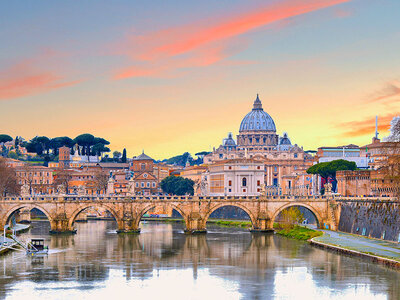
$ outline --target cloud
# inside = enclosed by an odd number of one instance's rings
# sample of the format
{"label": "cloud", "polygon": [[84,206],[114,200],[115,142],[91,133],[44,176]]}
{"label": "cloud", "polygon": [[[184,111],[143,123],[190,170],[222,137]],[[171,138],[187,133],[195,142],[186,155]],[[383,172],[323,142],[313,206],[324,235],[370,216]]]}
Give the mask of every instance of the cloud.
{"label": "cloud", "polygon": [[[356,121],[341,123],[336,126],[341,129],[346,131],[340,136],[349,137],[356,137],[368,135],[372,136],[375,132],[375,117],[371,117],[367,119],[360,121]],[[394,113],[392,114],[388,114],[384,116],[378,118],[378,131],[388,131],[391,125],[391,121],[394,117],[398,115],[398,113]]]}
{"label": "cloud", "polygon": [[[82,80],[68,81],[65,76],[58,74],[58,72],[52,71],[50,65],[49,60],[56,55],[52,51],[48,50],[32,58],[23,60],[5,69],[0,71],[0,100],[8,100],[33,95],[68,86],[78,84]],[[43,69],[43,64],[48,66],[46,70]]]}
{"label": "cloud", "polygon": [[242,50],[247,44],[234,43],[237,37],[272,23],[328,7],[347,2],[352,0],[284,0],[272,5],[260,7],[256,10],[216,20],[206,20],[208,22],[185,25],[178,27],[166,29],[142,35],[131,35],[119,47],[118,52],[131,58],[137,64],[130,68],[118,71],[114,77],[116,79],[141,76],[157,76],[169,71],[187,67],[198,67],[212,65]]}
{"label": "cloud", "polygon": [[394,81],[395,82],[390,82],[385,85],[386,86],[373,95],[369,97],[368,103],[369,102],[376,102],[380,101],[389,102],[399,101],[400,91],[400,82]]}

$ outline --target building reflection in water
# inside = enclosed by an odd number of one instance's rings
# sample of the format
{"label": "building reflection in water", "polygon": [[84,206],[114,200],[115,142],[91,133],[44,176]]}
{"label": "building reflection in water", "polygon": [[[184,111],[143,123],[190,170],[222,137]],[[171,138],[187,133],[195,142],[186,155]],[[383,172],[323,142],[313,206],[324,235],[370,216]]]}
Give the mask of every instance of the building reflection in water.
{"label": "building reflection in water", "polygon": [[[162,283],[169,288],[176,288],[175,294],[179,300],[180,293],[190,293],[192,289],[207,296],[210,290],[204,291],[198,287],[218,282],[227,288],[218,290],[222,298],[225,292],[232,296],[256,299],[275,297],[291,298],[301,294],[310,298],[335,298],[339,299],[367,297],[400,299],[400,272],[382,267],[359,259],[340,255],[311,247],[306,243],[292,240],[274,235],[253,235],[244,229],[215,227],[209,226],[207,235],[185,235],[181,224],[147,223],[142,224],[142,232],[138,235],[119,235],[115,234],[116,224],[110,221],[90,221],[86,223],[77,223],[78,234],[71,236],[54,236],[44,235],[48,223],[34,222],[31,231],[22,235],[23,240],[36,236],[44,236],[50,247],[50,255],[43,257],[26,258],[24,254],[14,252],[1,257],[0,298],[28,289],[29,281],[37,284],[36,289],[45,289],[49,296],[57,295],[56,288],[48,287],[57,283],[57,289],[75,283],[69,288],[79,295],[79,290],[86,290],[111,289],[116,284],[122,289],[134,288],[140,282],[146,282],[147,287],[156,287]],[[179,285],[184,283],[188,286],[179,290]],[[121,280],[126,283],[121,287]]]}

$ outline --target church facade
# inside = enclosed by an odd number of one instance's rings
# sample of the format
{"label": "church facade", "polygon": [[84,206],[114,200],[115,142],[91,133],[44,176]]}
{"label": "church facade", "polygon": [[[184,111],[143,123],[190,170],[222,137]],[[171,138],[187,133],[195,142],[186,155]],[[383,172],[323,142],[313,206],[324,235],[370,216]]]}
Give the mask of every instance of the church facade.
{"label": "church facade", "polygon": [[[235,140],[230,132],[220,146],[204,157],[204,163],[210,166],[230,161],[234,164],[236,162],[242,164],[241,169],[244,161],[259,163],[263,165],[264,178],[262,184],[264,188],[278,191],[282,189],[286,191],[295,188],[294,179],[301,175],[304,175],[307,168],[312,165],[312,156],[303,151],[297,144],[293,145],[286,132],[281,137],[277,133],[276,126],[274,121],[268,113],[264,111],[261,100],[257,94],[251,111],[242,119],[239,129],[239,133]],[[207,182],[209,195],[217,195],[221,193],[214,193],[210,190],[211,182]],[[309,195],[311,188],[311,179],[305,191]],[[250,189],[256,192],[260,191],[260,185]],[[235,187],[231,190],[239,190],[243,193],[243,187]],[[219,190],[229,191],[229,185]],[[210,167],[208,177],[211,178],[212,168]],[[228,177],[228,173],[223,176]],[[237,175],[240,180],[240,174]]]}

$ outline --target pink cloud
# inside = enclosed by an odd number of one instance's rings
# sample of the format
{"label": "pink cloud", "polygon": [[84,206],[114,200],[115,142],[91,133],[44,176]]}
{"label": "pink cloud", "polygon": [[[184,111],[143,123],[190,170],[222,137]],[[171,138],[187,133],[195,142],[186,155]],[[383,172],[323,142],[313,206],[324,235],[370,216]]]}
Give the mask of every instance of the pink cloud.
{"label": "pink cloud", "polygon": [[74,85],[82,81],[81,80],[71,81],[66,80],[65,76],[58,74],[58,72],[52,71],[49,66],[45,71],[41,65],[49,65],[49,59],[55,56],[55,51],[47,50],[42,53],[32,58],[21,61],[5,69],[0,71],[0,100],[8,100],[37,94],[64,87]]}
{"label": "pink cloud", "polygon": [[118,79],[139,76],[157,76],[164,72],[186,67],[199,67],[212,65],[238,52],[246,47],[247,43],[235,48],[233,39],[244,34],[272,23],[290,18],[328,7],[347,2],[352,0],[285,0],[272,5],[261,7],[256,10],[216,20],[207,20],[207,23],[190,24],[141,35],[130,36],[121,46],[118,52],[128,56],[133,60],[142,64],[147,63],[146,67],[135,67],[118,71],[114,78]]}

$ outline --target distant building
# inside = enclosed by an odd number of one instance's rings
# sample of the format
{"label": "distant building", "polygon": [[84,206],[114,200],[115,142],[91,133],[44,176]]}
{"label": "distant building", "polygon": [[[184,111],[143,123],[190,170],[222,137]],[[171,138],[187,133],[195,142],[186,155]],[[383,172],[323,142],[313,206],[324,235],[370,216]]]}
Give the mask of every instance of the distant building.
{"label": "distant building", "polygon": [[351,144],[345,146],[331,147],[319,147],[316,156],[318,163],[324,162],[328,162],[341,159],[349,161],[355,162],[358,168],[368,168],[368,160],[366,156],[362,154],[359,146]]}
{"label": "distant building", "polygon": [[142,154],[134,158],[133,159],[130,166],[130,170],[133,171],[133,179],[135,190],[136,195],[144,195],[148,196],[157,193],[158,189],[158,182],[157,177],[153,174],[154,168],[154,160],[143,152]]}
{"label": "distant building", "polygon": [[284,177],[291,175],[296,176],[302,172],[304,173],[307,168],[312,165],[312,156],[305,152],[297,144],[293,145],[286,132],[280,137],[276,132],[276,127],[274,121],[270,115],[263,110],[261,101],[258,94],[253,104],[253,108],[243,119],[240,125],[236,143],[230,132],[220,146],[211,153],[204,157],[204,164],[211,166],[221,161],[236,159],[249,159],[257,161],[263,165],[264,177],[261,183],[266,185],[269,188],[277,190],[282,188]]}
{"label": "distant building", "polygon": [[250,159],[233,159],[231,160],[225,160],[216,162],[208,167],[208,172],[203,173],[203,179],[206,183],[206,190],[205,192],[207,196],[255,196],[260,194],[262,186],[264,183],[264,163]]}

